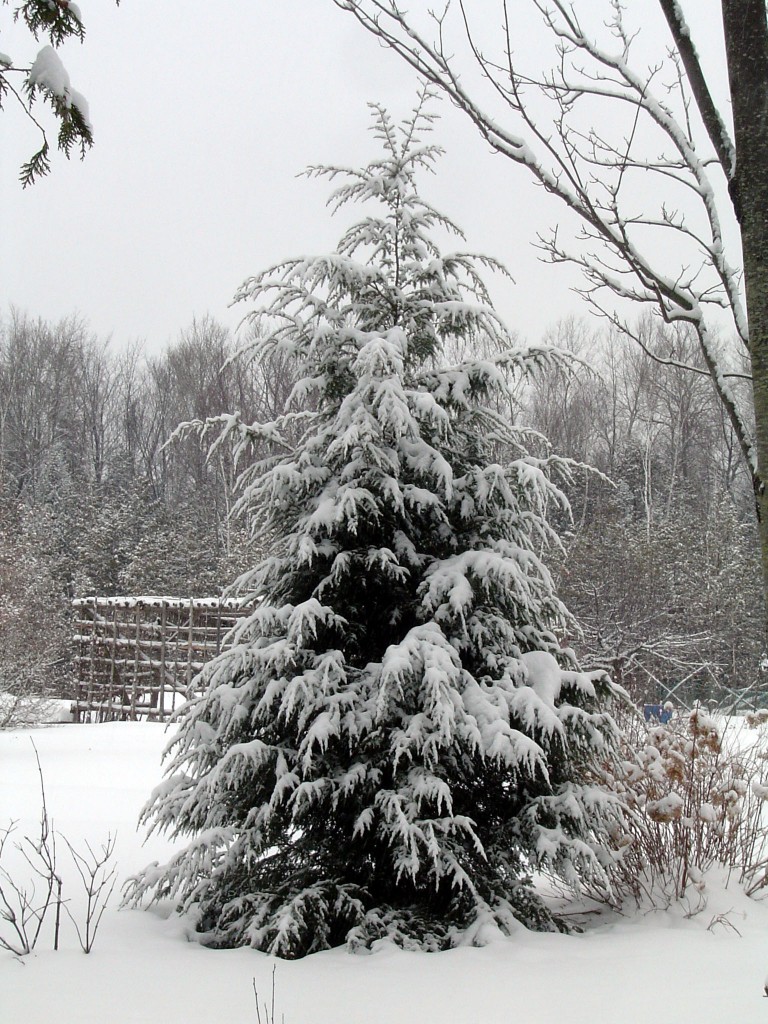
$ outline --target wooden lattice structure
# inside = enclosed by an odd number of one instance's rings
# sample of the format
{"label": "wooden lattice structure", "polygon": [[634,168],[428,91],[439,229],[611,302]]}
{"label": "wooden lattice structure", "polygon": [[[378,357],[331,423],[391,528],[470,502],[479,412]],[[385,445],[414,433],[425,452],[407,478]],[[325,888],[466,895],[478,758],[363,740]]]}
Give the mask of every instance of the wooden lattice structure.
{"label": "wooden lattice structure", "polygon": [[238,619],[249,612],[239,601],[216,598],[120,597],[89,597],[74,599],[77,685],[73,719],[78,722],[150,719],[164,721],[191,691],[193,680],[206,662],[219,653],[226,644],[227,635]]}

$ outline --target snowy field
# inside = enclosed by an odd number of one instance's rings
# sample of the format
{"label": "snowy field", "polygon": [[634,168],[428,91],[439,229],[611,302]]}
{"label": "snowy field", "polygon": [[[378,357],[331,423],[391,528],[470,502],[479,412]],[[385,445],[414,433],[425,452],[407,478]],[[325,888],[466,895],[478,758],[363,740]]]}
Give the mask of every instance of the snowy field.
{"label": "snowy field", "polygon": [[[64,919],[60,951],[54,952],[47,934],[34,953],[22,959],[0,951],[0,1021],[4,1024],[139,1024],[203,1024],[256,1022],[253,983],[267,997],[276,963],[275,1021],[287,1024],[536,1024],[602,1024],[749,1024],[768,1021],[768,1000],[762,996],[768,965],[768,904],[749,901],[723,880],[712,882],[708,907],[689,919],[682,910],[628,918],[596,918],[584,934],[567,936],[521,932],[481,948],[462,948],[439,954],[405,953],[386,945],[365,956],[339,950],[317,954],[296,962],[279,961],[251,950],[211,951],[187,940],[183,922],[157,912],[119,910],[115,892],[90,955],[81,953],[72,923]],[[121,881],[149,861],[167,855],[168,843],[155,837],[145,843],[136,829],[137,813],[160,775],[160,753],[166,739],[162,725],[119,723],[0,732],[0,828],[18,818],[19,832],[34,836],[39,819],[39,784],[31,737],[37,746],[45,775],[48,808],[56,829],[81,848],[85,839],[96,849],[110,832],[117,835],[116,860]],[[76,919],[85,899],[62,843],[58,855]],[[3,866],[19,877],[24,865],[14,849]]]}

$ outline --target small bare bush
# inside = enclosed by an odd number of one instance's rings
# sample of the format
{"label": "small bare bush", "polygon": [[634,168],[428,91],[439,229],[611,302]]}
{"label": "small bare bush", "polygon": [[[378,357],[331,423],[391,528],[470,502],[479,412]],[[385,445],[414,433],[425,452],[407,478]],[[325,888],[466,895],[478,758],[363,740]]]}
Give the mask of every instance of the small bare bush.
{"label": "small bare bush", "polygon": [[15,830],[15,821],[0,832],[0,920],[6,927],[0,931],[0,949],[5,949],[19,956],[28,954],[35,948],[49,910],[55,905],[54,949],[58,948],[60,917],[62,902],[62,880],[57,868],[56,836],[48,814],[42,770],[38,754],[35,748],[41,793],[41,810],[38,834],[34,839],[28,836],[13,844],[32,874],[26,882],[20,882],[5,869],[2,862],[8,842]]}
{"label": "small bare bush", "polygon": [[[58,950],[62,907],[72,922],[83,952],[91,953],[101,919],[116,882],[116,869],[111,863],[116,840],[111,834],[96,853],[86,841],[87,854],[77,851],[66,837],[55,831],[48,813],[43,773],[38,754],[35,748],[41,795],[41,812],[38,832],[35,838],[25,836],[11,844],[29,870],[29,877],[21,881],[19,872],[10,873],[3,864],[3,856],[15,831],[15,821],[0,831],[0,947],[18,956],[30,954],[36,947],[49,911],[54,910],[53,949]],[[80,877],[86,896],[85,911],[79,920],[74,916],[62,894],[63,884],[57,861],[57,835],[65,842]]]}
{"label": "small bare bush", "polygon": [[700,908],[706,902],[704,873],[716,864],[734,870],[750,896],[768,885],[768,820],[765,813],[768,796],[768,742],[765,713],[719,722],[698,706],[691,711],[680,713],[665,724],[646,724],[638,713],[628,710],[619,715],[623,738],[621,762],[603,769],[603,783],[625,803],[628,813],[623,829],[614,838],[621,851],[614,878],[614,896],[620,903],[629,899],[663,906],[695,894]]}
{"label": "small bare bush", "polygon": [[87,899],[85,913],[82,926],[74,916],[66,904],[65,909],[75,928],[82,951],[87,954],[91,952],[100,922],[116,882],[116,868],[110,864],[115,845],[115,837],[109,834],[106,841],[96,853],[86,841],[87,854],[78,851],[63,837],[78,871]]}

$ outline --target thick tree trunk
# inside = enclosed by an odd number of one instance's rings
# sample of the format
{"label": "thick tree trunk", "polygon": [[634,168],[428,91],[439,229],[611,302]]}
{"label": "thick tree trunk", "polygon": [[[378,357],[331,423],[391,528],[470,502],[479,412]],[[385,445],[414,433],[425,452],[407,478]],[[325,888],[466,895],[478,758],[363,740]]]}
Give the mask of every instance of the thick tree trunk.
{"label": "thick tree trunk", "polygon": [[731,193],[741,228],[756,428],[757,479],[756,498],[762,557],[764,592],[768,609],[768,20],[766,14],[766,0],[722,0],[722,12],[734,122],[736,157],[735,175],[731,182]]}

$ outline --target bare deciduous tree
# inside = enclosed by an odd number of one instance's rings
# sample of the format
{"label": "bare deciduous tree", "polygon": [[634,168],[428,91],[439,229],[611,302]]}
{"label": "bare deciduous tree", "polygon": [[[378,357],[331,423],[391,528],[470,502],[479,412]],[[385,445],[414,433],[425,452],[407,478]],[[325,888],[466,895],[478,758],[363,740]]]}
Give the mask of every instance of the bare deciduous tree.
{"label": "bare deciduous tree", "polygon": [[[764,597],[768,587],[768,263],[765,210],[768,206],[768,25],[764,0],[721,0],[731,95],[716,101],[684,17],[682,0],[651,0],[627,9],[617,0],[583,3],[560,0],[497,0],[499,29],[489,37],[468,0],[451,0],[430,15],[409,12],[396,0],[334,0],[463,111],[492,149],[521,167],[570,210],[578,229],[567,239],[568,223],[539,240],[550,261],[575,264],[585,276],[584,295],[593,308],[642,345],[626,303],[654,310],[668,323],[684,322],[695,332],[701,365],[686,364],[674,354],[652,353],[660,363],[708,375],[728,418],[752,478],[760,530]],[[725,315],[736,342],[731,350],[715,343]],[[529,34],[538,26],[552,57],[542,68],[541,48]],[[752,394],[745,399],[743,354],[751,360]],[[729,98],[735,115],[732,133],[723,114]],[[523,19],[531,12],[538,17],[533,29]]]}

